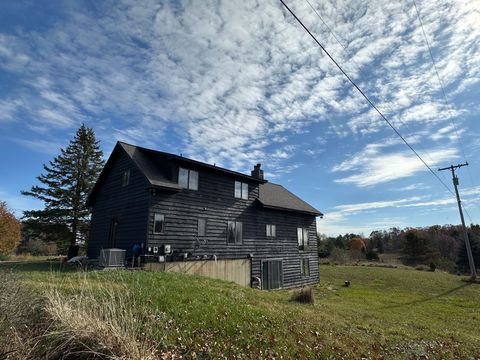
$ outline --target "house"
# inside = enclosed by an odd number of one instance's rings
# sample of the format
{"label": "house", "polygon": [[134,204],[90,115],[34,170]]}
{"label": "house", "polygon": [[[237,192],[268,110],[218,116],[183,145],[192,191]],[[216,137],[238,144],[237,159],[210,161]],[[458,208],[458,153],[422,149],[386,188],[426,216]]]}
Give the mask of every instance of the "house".
{"label": "house", "polygon": [[90,237],[88,244],[88,256],[97,259],[102,248],[119,248],[127,250],[127,257],[131,255],[132,244],[144,244],[147,254],[155,253],[154,261],[171,262],[208,261],[215,264],[219,261],[228,261],[242,260],[246,265],[248,280],[245,285],[259,284],[265,289],[298,287],[319,282],[319,274],[316,235],[316,217],[323,216],[320,212],[281,186],[265,180],[259,163],[249,175],[175,155],[118,142],[115,147],[89,197],[88,203],[92,210]]}

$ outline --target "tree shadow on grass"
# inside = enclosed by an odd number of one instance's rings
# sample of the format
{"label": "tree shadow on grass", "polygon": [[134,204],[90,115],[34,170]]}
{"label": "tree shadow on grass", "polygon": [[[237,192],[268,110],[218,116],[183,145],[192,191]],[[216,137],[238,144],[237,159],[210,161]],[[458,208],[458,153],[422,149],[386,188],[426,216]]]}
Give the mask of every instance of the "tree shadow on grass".
{"label": "tree shadow on grass", "polygon": [[408,306],[412,306],[424,303],[440,298],[447,296],[473,284],[472,282],[465,282],[465,283],[456,287],[443,292],[439,294],[422,299],[403,303],[381,307],[380,309],[386,309],[399,308]]}

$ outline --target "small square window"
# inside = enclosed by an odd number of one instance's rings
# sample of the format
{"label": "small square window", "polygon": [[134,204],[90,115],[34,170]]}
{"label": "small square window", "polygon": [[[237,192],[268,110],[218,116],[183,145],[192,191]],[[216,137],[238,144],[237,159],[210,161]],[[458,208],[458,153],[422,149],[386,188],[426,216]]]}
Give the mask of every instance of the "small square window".
{"label": "small square window", "polygon": [[155,213],[154,216],[154,233],[164,233],[165,231],[165,218],[163,214]]}
{"label": "small square window", "polygon": [[122,186],[126,186],[129,185],[130,174],[130,170],[126,170],[123,172],[122,179]]}
{"label": "small square window", "polygon": [[266,227],[266,236],[269,237],[276,237],[276,225],[267,224]]}

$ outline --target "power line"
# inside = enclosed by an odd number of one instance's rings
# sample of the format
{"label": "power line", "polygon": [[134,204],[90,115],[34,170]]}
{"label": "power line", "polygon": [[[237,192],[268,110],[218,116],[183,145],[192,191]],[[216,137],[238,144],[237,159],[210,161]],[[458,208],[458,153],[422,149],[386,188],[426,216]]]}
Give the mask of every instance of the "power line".
{"label": "power line", "polygon": [[[339,40],[332,28],[326,23],[324,19],[311,3],[309,0],[305,0],[317,16],[327,28],[329,32],[340,46],[347,52],[347,46],[343,45]],[[396,113],[385,98],[384,100],[381,95],[377,97],[384,102],[386,107],[392,113]],[[426,148],[425,149],[420,141],[418,146],[425,152],[432,164],[434,161],[430,155],[430,154]],[[407,123],[402,120],[401,117],[398,117],[398,121],[404,126],[405,126],[410,133],[415,134],[410,128]],[[357,72],[361,72],[361,68],[356,62],[353,56],[350,60],[356,68]],[[441,172],[440,175],[445,182],[446,180],[442,172]],[[472,184],[473,186],[473,181]]]}
{"label": "power line", "polygon": [[[446,108],[451,112],[451,107],[448,101],[445,89],[444,83],[441,78],[439,74],[438,68],[434,59],[432,50],[426,34],[421,16],[415,0],[413,2],[417,17],[419,21],[425,41],[436,76],[440,86]],[[466,155],[464,146],[458,131],[458,127],[454,118],[454,116],[451,116],[451,121],[455,134],[455,136],[460,146],[465,162],[468,163]],[[471,172],[468,167],[467,170],[472,187],[476,187],[475,186]],[[472,225],[473,221],[466,207],[462,205],[463,209],[467,215]]]}
{"label": "power line", "polygon": [[455,194],[452,191],[445,183],[432,169],[408,142],[385,116],[370,99],[362,90],[353,80],[343,69],[339,64],[303,23],[289,7],[285,3],[283,0],[279,0],[282,4],[291,14],[303,28],[312,38],[316,43],[325,53],[349,81],[366,100],[401,139],[424,165],[451,194]]}
{"label": "power line", "polygon": [[335,38],[336,41],[346,52],[347,48],[347,47],[339,41],[339,40],[336,35],[330,27],[325,21],[323,18],[312,5],[309,0],[305,0],[308,4],[310,7],[315,13],[326,27],[331,35]]}
{"label": "power line", "polygon": [[[423,22],[421,18],[420,13],[415,0],[413,2],[417,17],[419,21],[422,31],[428,50],[433,67],[440,86],[444,101],[445,105],[450,113],[451,111],[451,107],[448,101],[445,89],[444,83],[441,78],[438,69],[437,65],[433,56],[433,53],[424,28]],[[464,146],[458,131],[458,127],[454,118],[453,113],[451,117],[451,121],[455,134],[455,136],[460,146],[464,160],[468,162],[466,155]],[[472,186],[474,186],[473,179],[469,169],[467,169]]]}

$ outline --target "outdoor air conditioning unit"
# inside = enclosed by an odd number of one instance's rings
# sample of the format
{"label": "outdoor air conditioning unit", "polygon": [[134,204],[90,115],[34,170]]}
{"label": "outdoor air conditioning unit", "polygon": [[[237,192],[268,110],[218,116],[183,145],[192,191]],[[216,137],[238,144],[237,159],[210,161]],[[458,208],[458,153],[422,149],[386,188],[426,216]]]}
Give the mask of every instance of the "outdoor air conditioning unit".
{"label": "outdoor air conditioning unit", "polygon": [[120,249],[102,249],[100,253],[99,264],[100,266],[109,267],[124,267],[125,263],[125,260],[126,250]]}

